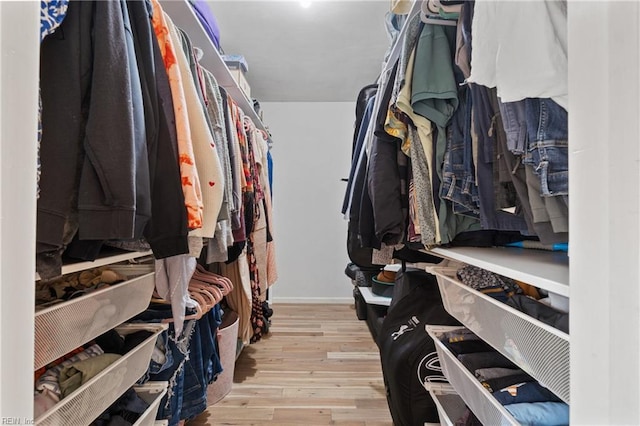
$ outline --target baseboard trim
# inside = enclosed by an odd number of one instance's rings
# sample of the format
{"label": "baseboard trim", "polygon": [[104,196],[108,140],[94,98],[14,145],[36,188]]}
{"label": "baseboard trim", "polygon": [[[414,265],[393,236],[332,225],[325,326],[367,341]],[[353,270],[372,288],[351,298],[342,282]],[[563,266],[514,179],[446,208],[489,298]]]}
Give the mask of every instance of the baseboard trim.
{"label": "baseboard trim", "polygon": [[305,298],[301,297],[280,297],[274,296],[270,302],[274,304],[283,303],[312,304],[343,304],[354,303],[354,299],[351,297],[309,297]]}

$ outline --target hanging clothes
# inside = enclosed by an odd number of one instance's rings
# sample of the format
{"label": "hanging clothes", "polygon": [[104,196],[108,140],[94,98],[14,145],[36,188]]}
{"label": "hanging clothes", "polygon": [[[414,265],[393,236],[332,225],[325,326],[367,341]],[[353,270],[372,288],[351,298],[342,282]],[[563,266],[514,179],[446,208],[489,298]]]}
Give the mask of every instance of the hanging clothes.
{"label": "hanging clothes", "polygon": [[[188,120],[197,171],[199,179],[203,204],[202,223],[201,227],[190,232],[190,236],[209,238],[213,237],[218,216],[222,203],[224,188],[224,178],[222,174],[222,170],[213,139],[207,123],[191,70],[188,57],[192,57],[192,49],[189,41],[184,38],[184,34],[177,29],[169,17],[165,13],[165,20],[170,30],[169,34],[176,48],[176,60],[182,76],[182,86],[184,90]],[[198,249],[192,256],[198,257],[200,253]]]}
{"label": "hanging clothes", "polygon": [[140,239],[151,216],[151,206],[149,164],[147,148],[146,123],[141,78],[139,70],[143,64],[139,64],[133,37],[133,28],[127,5],[124,0],[120,0],[121,7],[125,29],[126,50],[128,58],[131,87],[134,150],[135,156],[135,213],[133,239]]}
{"label": "hanging clothes", "polygon": [[[457,89],[458,83],[462,81],[461,73],[457,76],[457,69],[453,65],[456,31],[453,27],[430,24],[425,24],[419,37],[416,49],[412,87],[411,104],[416,114],[423,116],[434,124],[437,130],[435,144],[434,163],[440,182],[443,178],[441,166],[444,162],[447,141],[446,128],[459,105]],[[450,243],[459,233],[481,229],[479,222],[476,218],[467,216],[455,215],[449,202],[441,198],[438,210],[441,244]]]}
{"label": "hanging clothes", "polygon": [[169,81],[164,65],[158,43],[151,23],[152,7],[148,2],[135,0],[127,2],[132,23],[133,35],[139,67],[144,107],[150,181],[151,217],[144,231],[144,237],[150,245],[156,259],[188,253],[187,237],[188,227],[184,197],[180,180],[174,110]]}
{"label": "hanging clothes", "polygon": [[[51,34],[60,26],[66,15],[69,0],[41,0],[40,15],[40,41],[42,42],[47,35]],[[37,199],[40,195],[40,189],[39,185],[41,173],[40,151],[40,147],[42,136],[42,102],[40,93],[39,91],[38,106],[38,125],[37,148]]]}
{"label": "hanging clothes", "polygon": [[153,7],[153,25],[168,76],[171,89],[175,118],[175,123],[178,145],[179,161],[181,176],[181,181],[187,212],[189,229],[196,229],[201,228],[203,223],[203,212],[204,208],[202,199],[201,186],[196,165],[185,95],[182,83],[182,77],[180,68],[177,62],[177,49],[181,45],[175,46],[170,35],[170,30],[162,8],[158,0],[151,0]]}
{"label": "hanging clothes", "polygon": [[434,170],[437,165],[434,161],[432,123],[426,118],[415,113],[411,104],[411,96],[413,85],[413,78],[415,59],[415,48],[409,55],[406,71],[405,82],[400,89],[396,103],[397,115],[404,114],[410,119],[415,127],[414,131],[410,123],[407,135],[405,145],[409,144],[409,154],[412,164],[412,177],[416,195],[415,208],[414,225],[416,225],[423,245],[429,247],[442,242],[438,217],[434,198],[433,179],[435,174]]}
{"label": "hanging clothes", "polygon": [[[546,0],[533,2],[491,2],[481,1],[475,2],[472,25],[472,48],[470,81],[490,88],[497,87],[498,97],[504,102],[514,102],[529,98],[551,98],[564,109],[568,109],[567,2]],[[540,37],[529,37],[535,33]]]}
{"label": "hanging clothes", "polygon": [[[42,138],[41,151],[42,170],[37,215],[37,268],[43,279],[59,276],[61,269],[61,253],[79,228],[79,236],[84,239],[129,239],[133,236],[136,204],[134,125],[131,113],[131,85],[122,11],[118,2],[70,2],[66,16],[59,29],[64,34],[64,38],[48,37],[43,40],[41,47]],[[82,24],[93,21],[94,27]]]}
{"label": "hanging clothes", "polygon": [[263,131],[256,129],[256,145],[259,150],[256,156],[256,163],[258,170],[260,181],[262,185],[264,198],[263,202],[264,212],[266,223],[266,250],[265,269],[262,276],[263,276],[261,291],[261,297],[264,301],[266,297],[266,289],[274,284],[278,278],[274,233],[273,215],[271,182],[269,178],[271,171],[269,163],[269,136]]}

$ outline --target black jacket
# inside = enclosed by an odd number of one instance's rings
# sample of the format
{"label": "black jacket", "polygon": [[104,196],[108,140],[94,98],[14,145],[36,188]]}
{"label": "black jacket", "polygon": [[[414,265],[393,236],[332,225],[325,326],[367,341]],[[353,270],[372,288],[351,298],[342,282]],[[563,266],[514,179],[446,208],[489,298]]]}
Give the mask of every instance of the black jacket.
{"label": "black jacket", "polygon": [[40,73],[42,104],[42,138],[40,155],[42,164],[41,193],[37,208],[37,253],[58,257],[63,244],[65,225],[77,211],[81,237],[88,239],[124,239],[133,237],[136,201],[134,133],[132,113],[131,85],[125,41],[125,32],[122,12],[119,2],[101,1],[71,1],[64,21],[56,31],[44,40],[41,46],[41,64]]}
{"label": "black jacket", "polygon": [[371,200],[374,218],[375,239],[388,245],[392,245],[400,243],[404,237],[405,221],[401,190],[400,176],[397,159],[400,148],[401,140],[386,133],[384,125],[386,119],[397,69],[397,63],[392,71],[381,99],[380,108],[375,118],[375,125],[370,154],[367,181],[369,195]]}
{"label": "black jacket", "polygon": [[182,189],[178,158],[174,109],[169,82],[156,37],[151,24],[152,8],[150,2],[143,0],[127,0],[131,20],[144,104],[146,135],[150,182],[151,217],[144,230],[144,236],[151,246],[156,258],[163,258],[188,253],[188,226],[184,195]]}

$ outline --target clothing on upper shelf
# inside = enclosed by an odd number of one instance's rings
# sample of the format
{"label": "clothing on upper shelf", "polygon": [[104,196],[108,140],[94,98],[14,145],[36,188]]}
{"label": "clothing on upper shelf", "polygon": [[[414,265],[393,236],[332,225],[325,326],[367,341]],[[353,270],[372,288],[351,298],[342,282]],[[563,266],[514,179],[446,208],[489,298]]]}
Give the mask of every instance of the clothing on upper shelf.
{"label": "clothing on upper shelf", "polygon": [[90,270],[87,270],[67,275],[54,281],[39,281],[36,285],[36,309],[41,309],[47,306],[82,296],[91,292],[126,280],[127,278],[112,270],[108,267],[101,267]]}
{"label": "clothing on upper shelf", "polygon": [[189,2],[198,19],[202,25],[210,39],[218,50],[220,49],[220,30],[215,16],[212,12],[208,4],[203,0],[189,0]]}
{"label": "clothing on upper shelf", "polygon": [[507,296],[515,294],[521,294],[522,290],[512,278],[505,277],[490,271],[471,265],[466,265],[459,269],[456,273],[461,282],[470,287],[479,291],[486,289],[498,288],[504,291]]}
{"label": "clothing on upper shelf", "polygon": [[[349,241],[356,241],[361,249],[378,249],[388,225],[387,205],[376,202],[371,182],[391,178],[387,170],[376,165],[391,163],[398,153],[388,145],[393,141],[399,144],[410,175],[385,196],[386,201],[398,199],[403,207],[402,226],[400,243],[412,249],[431,248],[437,245],[493,246],[515,241],[538,240],[545,245],[568,241],[568,144],[566,98],[566,75],[557,83],[554,77],[566,71],[566,5],[545,1],[519,9],[514,4],[488,5],[484,2],[465,1],[457,4],[455,10],[437,6],[429,13],[455,23],[456,27],[421,21],[419,15],[407,20],[402,31],[404,38],[393,40],[400,59],[393,63],[386,63],[377,82],[383,90],[370,113],[361,151],[354,151],[343,211],[359,232],[357,240],[349,233]],[[521,63],[503,54],[503,49],[522,49],[519,40],[529,39],[531,26],[539,24],[523,12],[537,16],[548,32],[538,40],[525,43],[533,49]],[[532,72],[536,74],[529,83],[514,87],[515,83]],[[494,25],[489,17],[499,17],[508,21]],[[383,129],[376,127],[380,116],[385,116]],[[514,25],[521,20],[527,21],[525,25]],[[504,293],[493,295],[504,300]],[[558,59],[557,63],[550,63],[550,57]],[[393,86],[390,98],[386,89]],[[557,29],[558,40],[553,39]]]}

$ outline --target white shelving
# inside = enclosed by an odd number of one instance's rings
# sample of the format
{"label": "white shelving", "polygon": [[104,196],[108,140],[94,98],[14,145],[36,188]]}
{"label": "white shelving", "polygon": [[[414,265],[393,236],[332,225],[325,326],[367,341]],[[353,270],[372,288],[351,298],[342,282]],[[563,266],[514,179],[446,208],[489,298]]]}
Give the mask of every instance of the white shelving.
{"label": "white shelving", "polygon": [[226,90],[229,95],[236,101],[245,114],[251,118],[257,128],[266,130],[264,125],[254,110],[252,100],[248,99],[237,83],[197,17],[187,0],[161,0],[162,7],[177,26],[186,30],[194,46],[202,49],[204,54],[200,63],[215,76],[217,83]]}
{"label": "white shelving", "polygon": [[82,296],[43,309],[35,313],[35,353],[34,368],[38,369],[57,359],[67,353],[128,320],[147,308],[154,288],[155,276],[152,264],[129,267],[115,264],[111,269],[128,278],[127,281],[89,292]]}
{"label": "white shelving", "polygon": [[133,426],[154,426],[158,424],[155,420],[161,400],[167,392],[168,382],[164,381],[162,382],[148,382],[141,386],[134,387],[135,392],[137,393],[139,397],[149,404],[149,408],[142,414]]}
{"label": "white shelving", "polygon": [[469,407],[483,424],[488,425],[512,425],[514,426],[519,424],[511,415],[474,376],[444,345],[440,340],[442,333],[446,331],[458,329],[460,327],[453,327],[431,326],[427,325],[426,329],[429,335],[433,338],[444,375]]}
{"label": "white shelving", "polygon": [[455,269],[436,267],[432,269],[437,278],[445,309],[469,329],[533,377],[542,383],[568,404],[570,401],[570,363],[569,354],[570,350],[569,335],[473,289],[459,282],[455,277]]}
{"label": "white shelving", "polygon": [[[62,270],[62,275],[64,275],[89,269],[103,266],[147,256],[152,255],[152,251],[147,251],[143,252],[128,252],[120,254],[104,256],[98,258],[94,261],[84,261],[63,265]],[[41,280],[40,276],[36,272],[36,280]]]}
{"label": "white shelving", "polygon": [[432,398],[436,405],[440,419],[440,424],[446,426],[454,426],[456,422],[466,411],[466,405],[463,399],[453,391],[444,391],[433,389],[429,389]]}
{"label": "white shelving", "polygon": [[479,267],[523,282],[569,298],[569,260],[566,252],[555,252],[529,249],[501,247],[491,248],[459,247],[455,248],[434,248],[430,252],[444,258],[455,260]]}
{"label": "white shelving", "polygon": [[367,304],[385,306],[390,306],[391,301],[391,297],[385,297],[377,295],[372,292],[370,287],[358,287],[358,288],[364,299]]}
{"label": "white shelving", "polygon": [[152,332],[145,340],[99,373],[35,420],[35,424],[42,426],[75,425],[89,424],[95,419],[139,379],[143,376],[148,367],[157,337],[169,326],[165,324],[133,324],[120,326],[116,330],[123,333],[129,333],[144,330]]}

